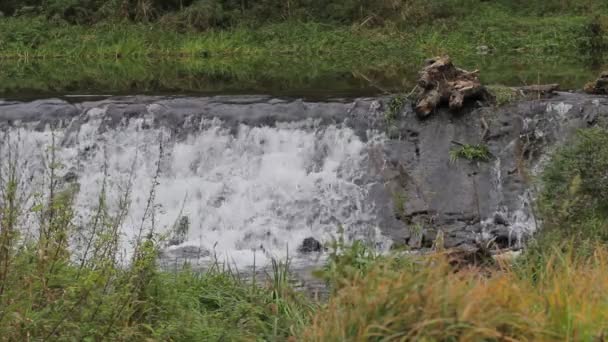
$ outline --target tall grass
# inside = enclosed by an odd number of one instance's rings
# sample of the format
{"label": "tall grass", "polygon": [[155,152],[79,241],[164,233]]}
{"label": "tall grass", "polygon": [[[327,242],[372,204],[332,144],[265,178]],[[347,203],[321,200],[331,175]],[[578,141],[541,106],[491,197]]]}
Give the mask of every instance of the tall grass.
{"label": "tall grass", "polygon": [[415,263],[403,263],[392,258],[377,262],[366,274],[356,276],[329,300],[328,305],[316,314],[311,325],[303,332],[303,340],[308,341],[566,341],[584,341],[601,340],[608,329],[608,302],[605,297],[608,290],[608,248],[599,245],[589,258],[578,257],[573,244],[564,249],[546,251],[541,269],[523,266],[514,269],[509,264],[490,271],[481,272],[477,269],[467,269],[456,272],[450,265],[448,257],[441,254],[422,259]]}
{"label": "tall grass", "polygon": [[[3,158],[0,167],[0,339],[11,341],[34,340],[152,340],[207,341],[266,339],[283,341],[308,322],[313,305],[303,294],[292,289],[288,264],[275,261],[273,272],[261,281],[252,282],[218,263],[204,272],[193,272],[187,264],[171,273],[161,271],[157,266],[158,255],[164,239],[155,228],[155,189],[158,184],[157,177],[151,180],[146,212],[142,217],[130,258],[125,258],[119,246],[125,246],[120,229],[130,209],[131,179],[125,184],[116,204],[110,203],[106,192],[110,182],[106,166],[97,205],[77,233],[74,202],[77,184],[63,182],[61,162],[57,157],[55,140],[43,149],[45,165],[41,173],[35,173],[36,180],[24,176],[23,167],[29,163],[19,155],[20,139],[7,133],[3,137],[0,153]],[[24,183],[39,181],[46,186],[31,194]],[[80,249],[73,237],[81,234],[85,235]]]}

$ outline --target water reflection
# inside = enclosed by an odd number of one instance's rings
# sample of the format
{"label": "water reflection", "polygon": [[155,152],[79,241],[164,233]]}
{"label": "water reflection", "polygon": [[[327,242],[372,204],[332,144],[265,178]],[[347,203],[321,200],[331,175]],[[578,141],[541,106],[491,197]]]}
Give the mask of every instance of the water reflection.
{"label": "water reflection", "polygon": [[[11,98],[30,98],[90,94],[106,94],[111,95],[134,94],[210,95],[215,94],[268,94],[278,96],[297,96],[311,98],[369,96],[385,93],[409,91],[415,83],[419,62],[406,62],[388,65],[361,65],[354,68],[342,68],[338,62],[319,59],[300,59],[288,58],[269,61],[238,58],[158,60],[154,59],[85,61],[79,60],[62,60],[6,61],[0,62],[0,97]],[[487,84],[502,84],[511,86],[540,83],[560,83],[563,89],[577,89],[596,76],[604,64],[604,57],[585,60],[574,58],[550,58],[543,60],[527,60],[518,56],[504,56],[486,55],[467,61],[456,61],[463,68],[480,70],[482,81]]]}

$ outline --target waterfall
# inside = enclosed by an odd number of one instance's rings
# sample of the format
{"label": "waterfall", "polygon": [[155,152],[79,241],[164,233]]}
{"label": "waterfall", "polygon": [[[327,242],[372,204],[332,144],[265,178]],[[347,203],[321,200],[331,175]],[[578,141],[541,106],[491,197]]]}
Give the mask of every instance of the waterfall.
{"label": "waterfall", "polygon": [[[370,130],[364,142],[351,128],[340,123],[320,124],[319,120],[310,119],[266,125],[230,124],[216,118],[188,117],[180,127],[165,127],[155,124],[153,116],[145,115],[122,119],[120,124],[109,128],[105,107],[95,107],[56,127],[40,127],[40,123],[15,125],[5,131],[28,163],[21,170],[32,192],[44,189],[44,176],[53,139],[57,142],[56,155],[61,167],[58,172],[60,178],[76,180],[79,189],[75,201],[77,227],[83,227],[82,235],[86,236],[86,226],[96,208],[102,185],[105,179],[110,210],[117,210],[119,199],[127,189],[131,189],[129,213],[121,228],[123,248],[128,255],[130,244],[139,231],[146,208],[152,207],[155,231],[168,234],[171,245],[166,249],[167,253],[196,249],[208,260],[211,256],[242,266],[251,265],[255,250],[258,264],[270,256],[283,257],[288,251],[292,255],[305,238],[312,237],[322,242],[329,242],[336,235],[340,226],[344,227],[347,239],[364,238],[378,241],[387,240],[380,234],[373,211],[373,201],[368,200],[369,183],[365,176],[368,153],[371,147],[383,144],[384,135]],[[152,186],[156,179],[154,202],[149,203]],[[145,222],[145,233],[153,224]]]}

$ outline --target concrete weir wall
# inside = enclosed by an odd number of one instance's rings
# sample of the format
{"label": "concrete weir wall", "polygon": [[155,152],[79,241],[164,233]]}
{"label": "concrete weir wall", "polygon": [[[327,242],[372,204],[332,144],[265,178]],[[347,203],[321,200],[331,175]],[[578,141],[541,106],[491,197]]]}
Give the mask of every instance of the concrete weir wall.
{"label": "concrete weir wall", "polygon": [[[201,259],[221,255],[241,265],[251,265],[253,251],[267,257],[295,253],[306,240],[306,251],[337,236],[341,226],[347,239],[366,239],[382,250],[404,245],[416,248],[430,247],[441,230],[446,247],[465,247],[493,239],[500,247],[517,247],[539,227],[533,214],[534,180],[550,153],[577,130],[601,122],[608,113],[608,99],[578,94],[560,93],[551,99],[522,102],[498,108],[492,107],[473,108],[457,115],[441,110],[420,121],[407,103],[392,121],[385,118],[389,98],[338,99],[324,102],[254,96],[182,97],[115,97],[97,101],[69,102],[57,98],[28,102],[0,101],[0,130],[3,136],[1,155],[5,161],[9,151],[17,149],[27,161],[20,164],[25,191],[40,191],[45,177],[44,160],[54,139],[62,167],[59,174],[63,184],[79,187],[76,203],[82,236],[86,236],[86,218],[94,209],[104,176],[109,179],[110,199],[115,201],[128,183],[132,188],[130,217],[123,224],[125,247],[141,225],[153,178],[158,175],[154,204],[154,229],[171,235],[165,252],[169,255],[190,255]],[[459,144],[487,144],[492,156],[488,163],[451,159],[449,152]],[[80,239],[75,235],[73,243],[77,249]]]}

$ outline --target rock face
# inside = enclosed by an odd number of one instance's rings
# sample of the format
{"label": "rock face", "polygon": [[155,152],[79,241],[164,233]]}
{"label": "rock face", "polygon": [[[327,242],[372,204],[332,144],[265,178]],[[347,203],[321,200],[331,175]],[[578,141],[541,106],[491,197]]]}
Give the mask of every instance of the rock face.
{"label": "rock face", "polygon": [[589,94],[604,95],[608,95],[608,71],[604,71],[606,72],[601,73],[598,79],[593,82],[586,84],[584,90]]}
{"label": "rock face", "polygon": [[[183,98],[139,97],[114,98],[93,102],[71,103],[60,100],[41,100],[27,103],[0,101],[0,131],[18,125],[34,130],[43,130],[47,127],[61,127],[75,131],[89,118],[88,113],[94,109],[102,123],[99,130],[111,130],[135,118],[152,117],[150,125],[168,128],[175,140],[184,139],[194,118],[214,118],[234,127],[241,125],[264,126],[282,125],[295,120],[316,120],[319,125],[338,124],[351,127],[364,142],[370,139],[370,132],[385,132],[390,129],[398,133],[368,150],[362,176],[354,182],[366,186],[365,204],[373,208],[374,220],[385,236],[390,237],[394,245],[405,245],[417,248],[431,247],[439,231],[445,248],[473,246],[480,241],[493,241],[500,247],[518,246],[538,227],[530,204],[534,196],[533,176],[540,171],[549,154],[568,139],[578,129],[604,122],[608,113],[608,98],[581,94],[559,93],[549,99],[520,102],[500,108],[490,107],[463,110],[459,115],[454,115],[447,109],[438,109],[435,115],[421,121],[411,106],[405,104],[394,120],[387,121],[384,113],[390,98],[337,99],[329,102],[314,102],[263,97],[229,97]],[[455,148],[454,141],[466,144],[482,144],[487,146],[493,157],[487,162],[472,162],[464,159],[450,160],[450,151]],[[318,236],[303,240],[302,249],[316,251],[323,247]]]}
{"label": "rock face", "polygon": [[[389,192],[400,193],[405,200],[399,215],[408,227],[408,235],[399,236],[397,232],[392,233],[394,240],[415,247],[431,247],[438,230],[443,231],[445,247],[453,247],[473,244],[476,239],[488,240],[493,239],[499,247],[517,246],[538,227],[530,203],[534,196],[532,179],[541,169],[549,154],[579,128],[590,127],[602,119],[608,109],[608,99],[568,93],[559,93],[555,98],[522,102],[499,108],[489,107],[479,108],[460,116],[453,116],[444,109],[425,121],[413,119],[413,113],[404,112],[399,127],[403,134],[400,139],[391,140],[386,146],[387,166],[383,171],[387,180],[385,187]],[[453,146],[453,141],[487,145],[494,158],[487,163],[462,160],[450,164],[448,155]]]}
{"label": "rock face", "polygon": [[449,57],[445,56],[443,57],[438,57],[428,60],[426,65],[419,74],[418,86],[421,90],[415,108],[419,117],[424,118],[431,114],[437,107],[443,103],[447,103],[451,111],[457,111],[461,109],[466,101],[474,99],[486,101],[491,99],[492,95],[481,84],[478,77],[478,71],[469,72],[465,70],[455,67]]}

